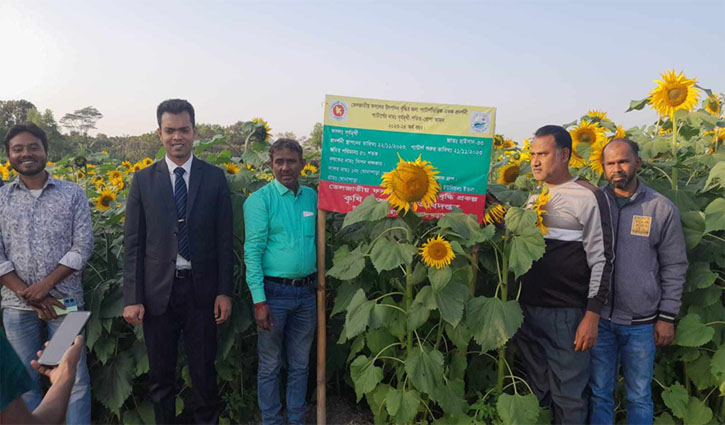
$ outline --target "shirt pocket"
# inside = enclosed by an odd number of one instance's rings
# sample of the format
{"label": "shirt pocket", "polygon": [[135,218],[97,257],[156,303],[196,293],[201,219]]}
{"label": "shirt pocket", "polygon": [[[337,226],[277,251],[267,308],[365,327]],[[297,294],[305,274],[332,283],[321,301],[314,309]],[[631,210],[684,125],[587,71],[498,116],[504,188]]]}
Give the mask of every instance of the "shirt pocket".
{"label": "shirt pocket", "polygon": [[314,237],[316,229],[316,211],[302,211],[302,233],[305,238],[310,237]]}

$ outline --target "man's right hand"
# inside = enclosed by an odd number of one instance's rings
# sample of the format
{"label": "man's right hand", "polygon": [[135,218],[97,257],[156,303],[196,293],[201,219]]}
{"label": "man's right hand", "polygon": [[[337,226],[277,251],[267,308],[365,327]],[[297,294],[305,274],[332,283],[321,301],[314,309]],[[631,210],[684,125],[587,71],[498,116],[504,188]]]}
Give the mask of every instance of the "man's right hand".
{"label": "man's right hand", "polygon": [[123,316],[126,321],[133,326],[137,326],[142,323],[145,312],[143,304],[133,304],[125,307],[123,312]]}
{"label": "man's right hand", "polygon": [[31,308],[36,312],[41,320],[52,320],[56,319],[59,315],[55,312],[54,305],[65,310],[65,306],[57,299],[50,296],[48,296],[39,303],[30,303]]}
{"label": "man's right hand", "polygon": [[274,326],[271,313],[269,309],[268,303],[266,301],[255,304],[255,318],[257,325],[258,329],[263,330],[269,330]]}

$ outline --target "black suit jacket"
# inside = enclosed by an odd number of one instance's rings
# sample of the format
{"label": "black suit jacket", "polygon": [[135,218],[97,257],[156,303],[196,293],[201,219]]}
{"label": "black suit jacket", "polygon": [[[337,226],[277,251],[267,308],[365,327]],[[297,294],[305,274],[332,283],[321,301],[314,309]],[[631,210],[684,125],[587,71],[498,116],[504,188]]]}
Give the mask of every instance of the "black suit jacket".
{"label": "black suit jacket", "polygon": [[[148,313],[155,315],[165,313],[171,295],[178,247],[177,238],[177,215],[167,163],[161,160],[135,173],[129,193],[126,207],[124,251],[124,300],[126,305],[143,304]],[[227,181],[222,170],[195,157],[192,162],[187,200],[187,223],[193,275],[194,296],[198,306],[213,308],[214,300],[218,294],[232,296],[233,252],[232,209]]]}

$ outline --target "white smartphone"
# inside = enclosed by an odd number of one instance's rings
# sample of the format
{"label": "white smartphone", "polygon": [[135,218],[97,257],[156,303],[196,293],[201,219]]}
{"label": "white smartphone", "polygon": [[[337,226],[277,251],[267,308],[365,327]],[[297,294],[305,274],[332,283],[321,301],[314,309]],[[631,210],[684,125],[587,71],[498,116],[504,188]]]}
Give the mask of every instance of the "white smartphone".
{"label": "white smartphone", "polygon": [[75,311],[67,314],[60,326],[54,334],[48,345],[44,350],[38,362],[43,365],[48,366],[57,366],[65,352],[72,344],[76,336],[80,333],[90,317],[91,311]]}

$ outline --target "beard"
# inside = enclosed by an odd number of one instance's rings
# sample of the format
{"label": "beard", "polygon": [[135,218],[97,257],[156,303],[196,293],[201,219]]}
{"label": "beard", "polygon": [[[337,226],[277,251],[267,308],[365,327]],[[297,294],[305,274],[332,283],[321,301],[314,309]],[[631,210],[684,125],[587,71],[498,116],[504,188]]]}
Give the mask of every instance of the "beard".
{"label": "beard", "polygon": [[[629,175],[625,173],[615,173],[608,178],[609,182],[612,187],[619,189],[625,189],[632,182],[636,175],[636,174]],[[624,179],[616,181],[614,179],[617,177],[624,177]]]}

